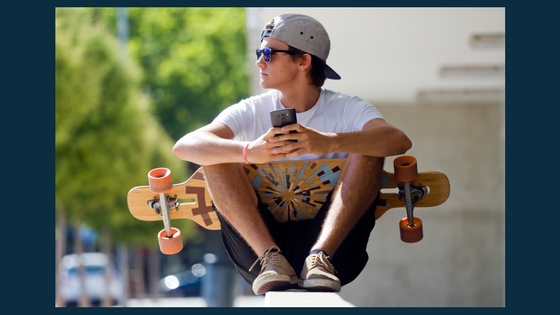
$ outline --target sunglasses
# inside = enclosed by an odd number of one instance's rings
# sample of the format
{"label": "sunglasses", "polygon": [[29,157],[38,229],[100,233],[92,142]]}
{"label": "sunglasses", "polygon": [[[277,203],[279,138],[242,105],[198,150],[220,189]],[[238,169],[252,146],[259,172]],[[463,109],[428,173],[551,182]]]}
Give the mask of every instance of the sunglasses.
{"label": "sunglasses", "polygon": [[289,50],[273,50],[272,48],[266,47],[262,49],[258,48],[257,47],[256,52],[257,60],[259,60],[262,54],[263,56],[264,54],[264,61],[268,64],[271,60],[271,55],[274,53],[280,53],[278,52],[286,53],[290,55],[296,54],[294,53],[296,52]]}

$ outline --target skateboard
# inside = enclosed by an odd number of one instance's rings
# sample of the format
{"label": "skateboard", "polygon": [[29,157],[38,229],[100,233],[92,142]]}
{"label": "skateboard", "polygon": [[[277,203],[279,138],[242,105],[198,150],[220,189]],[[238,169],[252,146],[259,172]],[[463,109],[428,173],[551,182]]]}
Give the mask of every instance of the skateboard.
{"label": "skateboard", "polygon": [[[335,187],[346,159],[324,159],[318,160],[284,161],[261,164],[242,164],[252,186],[278,222],[313,219],[321,207],[326,201],[328,193]],[[136,219],[144,221],[154,221],[163,220],[165,228],[157,235],[162,252],[172,253],[180,251],[181,247],[180,231],[170,226],[171,219],[190,219],[202,227],[211,230],[220,230],[220,223],[213,207],[211,198],[205,182],[203,169],[199,168],[187,181],[177,184],[172,183],[170,170],[166,168],[155,168],[148,173],[149,186],[140,186],[132,188],[128,193],[127,200],[129,210]],[[381,178],[381,191],[375,214],[376,221],[387,211],[394,208],[405,208],[408,215],[399,222],[402,241],[411,243],[419,241],[422,237],[422,223],[420,219],[413,216],[414,207],[433,207],[443,204],[450,196],[450,185],[447,176],[440,172],[418,172],[416,159],[412,156],[399,156],[394,161],[394,174],[383,170]]]}

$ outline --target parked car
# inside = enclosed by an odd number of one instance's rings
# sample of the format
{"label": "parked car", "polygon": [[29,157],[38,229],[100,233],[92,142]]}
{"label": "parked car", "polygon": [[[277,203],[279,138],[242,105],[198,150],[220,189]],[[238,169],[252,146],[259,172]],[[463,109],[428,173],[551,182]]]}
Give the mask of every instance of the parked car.
{"label": "parked car", "polygon": [[201,296],[201,288],[202,278],[206,273],[205,267],[200,263],[196,263],[187,270],[183,272],[169,275],[166,276],[159,281],[160,292],[169,297],[184,297]]}
{"label": "parked car", "polygon": [[[112,305],[116,305],[123,297],[123,293],[122,278],[117,271],[115,266],[104,253],[94,252],[81,254],[83,264],[85,272],[85,281],[86,291],[93,306],[100,306],[108,289],[111,299]],[[71,254],[63,257],[59,265],[59,290],[61,297],[66,303],[67,306],[77,306],[81,295],[81,290],[78,273],[79,261],[79,255]],[[108,277],[104,278],[106,269]]]}

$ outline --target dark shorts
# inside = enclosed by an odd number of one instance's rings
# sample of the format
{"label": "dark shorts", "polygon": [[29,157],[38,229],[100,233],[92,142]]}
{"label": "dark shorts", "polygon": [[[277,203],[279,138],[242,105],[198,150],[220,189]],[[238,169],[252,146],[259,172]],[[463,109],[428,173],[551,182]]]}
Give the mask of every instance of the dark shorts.
{"label": "dark shorts", "polygon": [[[282,223],[277,222],[259,198],[259,207],[261,215],[272,236],[286,258],[299,276],[306,258],[311,248],[318,238],[322,224],[330,205],[331,192],[327,198],[328,202],[323,205],[314,219]],[[331,262],[335,268],[342,285],[350,283],[362,272],[368,260],[368,255],[366,250],[370,235],[375,225],[375,209],[379,196],[376,199],[360,219],[338,249],[334,255],[330,254]],[[222,238],[225,249],[240,275],[251,285],[260,272],[260,265],[256,265],[251,272],[248,271],[258,257],[254,253],[250,247],[239,234],[216,209],[217,214],[221,224]]]}

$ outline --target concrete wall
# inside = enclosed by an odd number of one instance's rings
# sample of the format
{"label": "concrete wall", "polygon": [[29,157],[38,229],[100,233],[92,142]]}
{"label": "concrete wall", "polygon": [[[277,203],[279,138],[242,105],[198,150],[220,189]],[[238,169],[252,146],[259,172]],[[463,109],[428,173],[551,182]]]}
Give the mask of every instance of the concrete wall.
{"label": "concrete wall", "polygon": [[[370,260],[363,273],[352,283],[344,287],[339,296],[358,307],[429,306],[492,307],[505,305],[505,146],[504,99],[493,103],[436,101],[432,102],[404,101],[400,103],[380,101],[384,98],[367,99],[368,89],[384,90],[379,85],[389,79],[378,71],[372,74],[360,68],[356,71],[346,70],[348,80],[352,85],[363,86],[362,91],[355,94],[369,101],[378,107],[388,121],[406,132],[413,142],[413,148],[407,153],[417,158],[419,171],[440,171],[447,175],[451,184],[451,195],[447,202],[437,207],[415,209],[415,215],[424,221],[424,239],[414,244],[407,244],[400,241],[398,221],[407,214],[403,208],[391,210],[381,217],[372,233],[369,245]],[[373,21],[383,30],[379,36],[391,31],[391,12],[368,11],[370,18],[361,17],[359,12],[342,13],[336,10],[297,9],[301,13],[309,13],[326,23],[338,23],[338,19],[329,18],[333,14],[350,17],[353,23]],[[247,34],[260,34],[263,24],[278,12],[268,8],[248,9]],[[363,43],[363,33],[342,32],[339,36],[336,26],[326,26],[339,47],[357,47],[356,42]],[[339,72],[353,66],[356,62],[348,61],[346,53],[338,62],[334,51],[331,60]],[[327,82],[327,88],[347,93],[355,93],[341,82]],[[391,81],[396,93],[402,94],[402,73],[396,72],[399,76]],[[248,36],[248,46],[252,52],[260,43],[259,36]],[[254,94],[262,92],[255,70],[252,83]],[[479,29],[479,19],[464,18],[471,22],[473,32]],[[467,83],[491,87],[494,81],[486,79],[481,83],[477,81]],[[446,33],[446,28],[439,28],[433,37],[439,38]],[[392,172],[392,158],[387,158],[385,169]],[[491,20],[503,25],[501,12]],[[254,57],[251,53],[248,64],[254,68]],[[391,38],[377,41],[383,45],[391,42]],[[410,68],[418,70],[425,60]],[[430,81],[424,81],[419,86],[431,86]],[[475,55],[490,56],[489,52],[479,52]],[[374,85],[373,77],[383,80]],[[375,25],[361,29],[375,30]],[[373,68],[370,64],[374,60],[368,60],[368,69]],[[404,31],[400,36],[411,35]],[[462,10],[460,14],[472,14]],[[409,38],[413,43],[418,38]],[[357,66],[363,67],[362,60]]]}
{"label": "concrete wall", "polygon": [[[505,176],[503,104],[489,104],[443,104],[377,105],[387,120],[407,133],[413,142],[413,148],[407,153],[417,158],[419,171],[441,171],[448,176],[451,186],[451,194],[447,202],[440,206],[431,208],[415,208],[415,216],[422,219],[424,227],[424,239],[414,244],[402,243],[399,235],[398,220],[406,215],[404,208],[389,210],[378,222],[372,234],[368,248],[370,259],[363,273],[352,283],[344,287],[340,294],[347,301],[357,306],[391,307],[396,306],[505,306]],[[392,172],[392,158],[387,158],[385,169]]]}

